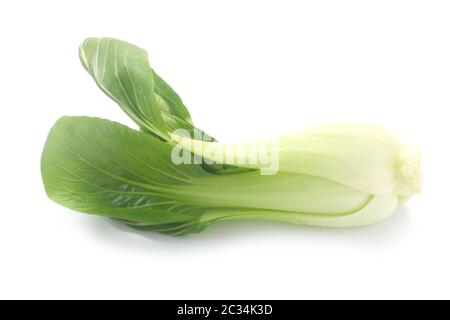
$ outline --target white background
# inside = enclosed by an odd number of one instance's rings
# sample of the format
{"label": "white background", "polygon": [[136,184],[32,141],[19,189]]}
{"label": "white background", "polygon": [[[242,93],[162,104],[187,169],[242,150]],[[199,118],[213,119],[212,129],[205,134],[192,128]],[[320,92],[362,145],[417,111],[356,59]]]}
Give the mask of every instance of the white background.
{"label": "white background", "polygon": [[[0,137],[1,141],[0,278],[0,298],[269,298],[450,298],[450,209],[449,138],[450,79],[450,1],[239,1],[78,1],[3,1],[0,5]],[[411,143],[421,146],[424,159],[424,193],[414,198],[383,224],[359,229],[330,230],[265,222],[238,222],[218,223],[199,234],[176,238],[153,233],[137,232],[102,218],[76,213],[53,203],[46,197],[40,175],[40,155],[49,129],[61,115],[91,115],[119,121],[135,127],[115,104],[100,91],[78,62],[77,47],[88,36],[111,36],[132,42],[148,50],[152,65],[182,96],[198,126],[222,140],[269,136],[325,121],[344,120],[367,120],[383,124]]]}

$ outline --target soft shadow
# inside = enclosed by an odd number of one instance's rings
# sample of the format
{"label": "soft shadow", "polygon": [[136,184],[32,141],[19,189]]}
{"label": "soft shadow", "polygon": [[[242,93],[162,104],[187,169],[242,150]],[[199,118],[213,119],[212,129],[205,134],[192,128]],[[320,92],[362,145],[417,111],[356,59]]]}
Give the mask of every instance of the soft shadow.
{"label": "soft shadow", "polygon": [[236,242],[273,239],[290,241],[307,242],[314,241],[324,243],[329,242],[334,244],[338,243],[365,246],[389,246],[403,238],[411,230],[412,218],[406,207],[400,207],[390,218],[378,224],[366,227],[335,229],[301,226],[284,223],[261,221],[232,221],[216,222],[200,233],[176,237],[149,231],[137,230],[117,221],[92,216],[85,224],[94,232],[95,236],[114,244],[136,249],[172,251],[212,248],[216,249],[221,246],[228,246]]}

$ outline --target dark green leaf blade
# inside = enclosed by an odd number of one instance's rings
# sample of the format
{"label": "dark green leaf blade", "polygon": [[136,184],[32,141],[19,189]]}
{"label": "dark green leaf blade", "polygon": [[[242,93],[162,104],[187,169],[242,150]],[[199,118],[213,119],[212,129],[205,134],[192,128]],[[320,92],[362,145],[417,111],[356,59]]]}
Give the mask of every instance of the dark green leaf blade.
{"label": "dark green leaf blade", "polygon": [[185,226],[192,229],[205,210],[176,199],[173,193],[177,186],[189,183],[189,178],[209,175],[199,165],[174,165],[171,160],[171,146],[147,134],[133,130],[116,122],[96,118],[82,117],[63,117],[54,126],[50,132],[42,155],[41,170],[46,192],[51,199],[60,204],[78,211],[120,219],[139,226],[150,226],[155,230],[159,230],[158,226],[164,229],[167,225],[176,226],[177,232]]}
{"label": "dark green leaf blade", "polygon": [[[81,45],[79,51],[80,59],[84,67],[91,75],[102,90],[118,104],[143,131],[170,142],[169,133],[179,129],[185,129],[190,136],[196,139],[200,137],[203,141],[215,141],[215,139],[193,125],[189,112],[179,96],[149,65],[147,52],[141,48],[120,40],[109,38],[88,38]],[[243,168],[224,164],[209,164],[203,163],[202,167],[208,172],[218,174],[225,174],[251,171],[252,169]]]}
{"label": "dark green leaf blade", "polygon": [[147,51],[126,42],[110,38],[88,38],[80,45],[79,52],[80,59],[84,67],[94,79],[99,87],[110,97],[119,104],[124,111],[144,130],[149,131],[163,138],[168,137],[157,99],[154,93],[155,85],[153,77],[153,72],[149,65]]}

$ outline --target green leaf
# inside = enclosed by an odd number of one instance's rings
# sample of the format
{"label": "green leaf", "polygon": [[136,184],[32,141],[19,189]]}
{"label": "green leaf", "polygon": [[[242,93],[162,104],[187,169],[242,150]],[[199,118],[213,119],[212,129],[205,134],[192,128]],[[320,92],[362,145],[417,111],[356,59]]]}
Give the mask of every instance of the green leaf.
{"label": "green leaf", "polygon": [[110,38],[88,38],[80,46],[79,53],[80,59],[84,67],[94,79],[99,87],[121,107],[139,126],[142,130],[166,140],[168,139],[167,133],[181,128],[190,131],[194,129],[189,112],[176,92],[149,66],[147,51],[126,42]]}
{"label": "green leaf", "polygon": [[[99,87],[120,106],[143,131],[170,142],[168,134],[178,129],[185,129],[192,138],[200,137],[205,141],[217,141],[193,125],[188,110],[179,96],[149,65],[147,51],[126,42],[110,38],[88,38],[80,46],[79,53],[80,59],[84,67],[94,79]],[[251,171],[251,169],[238,167],[226,164],[209,164],[203,163],[202,167],[209,172],[219,174],[225,174]]]}
{"label": "green leaf", "polygon": [[109,38],[88,38],[81,45],[79,51],[80,60],[85,68],[91,75],[94,79],[99,87],[110,97],[119,104],[122,109],[144,130],[149,131],[162,138],[167,137],[166,127],[162,117],[158,101],[154,93],[155,87],[153,76],[153,72],[149,65],[147,51],[123,41]]}
{"label": "green leaf", "polygon": [[171,160],[171,146],[149,135],[131,129],[118,123],[102,119],[85,117],[62,117],[51,130],[42,157],[42,176],[48,196],[57,203],[78,211],[120,219],[137,226],[150,226],[154,229],[173,229],[178,232],[183,228],[189,229],[196,225],[199,230],[197,221],[206,208],[191,205],[175,196],[178,188],[191,182],[192,177],[200,177],[210,175],[197,165],[175,165]]}

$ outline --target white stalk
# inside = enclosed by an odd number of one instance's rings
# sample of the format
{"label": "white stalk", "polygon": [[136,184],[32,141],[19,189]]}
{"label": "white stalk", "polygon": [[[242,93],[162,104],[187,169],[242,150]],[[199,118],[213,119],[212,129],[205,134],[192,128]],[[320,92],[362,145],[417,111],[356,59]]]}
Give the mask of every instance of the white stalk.
{"label": "white stalk", "polygon": [[254,145],[265,145],[271,148],[268,152],[278,155],[279,171],[322,177],[368,194],[384,196],[395,194],[403,197],[421,191],[421,173],[420,154],[417,149],[406,146],[398,139],[382,127],[373,124],[361,123],[334,123],[315,127],[280,137],[277,144],[273,143],[273,139],[269,141],[258,141],[239,145],[233,144],[200,141],[172,134],[171,138],[184,148],[211,161],[219,163],[234,164],[239,163],[239,166],[258,169],[263,168],[264,164],[251,162],[252,153],[236,154],[235,149],[251,150]]}

